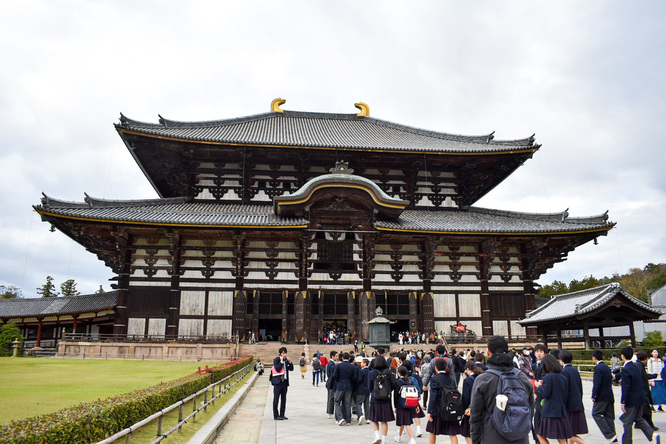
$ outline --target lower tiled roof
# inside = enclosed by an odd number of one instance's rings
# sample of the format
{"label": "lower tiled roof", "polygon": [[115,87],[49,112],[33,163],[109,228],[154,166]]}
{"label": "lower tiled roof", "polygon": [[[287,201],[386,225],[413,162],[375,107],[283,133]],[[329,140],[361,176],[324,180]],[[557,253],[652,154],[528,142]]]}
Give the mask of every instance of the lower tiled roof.
{"label": "lower tiled roof", "polygon": [[620,295],[624,300],[626,304],[630,304],[654,313],[657,319],[662,313],[658,310],[653,308],[648,304],[626,293],[619,283],[614,283],[593,288],[555,296],[543,305],[527,314],[526,318],[518,322],[523,325],[533,325],[549,321],[573,317],[583,315],[598,309],[607,303],[617,295]]}
{"label": "lower tiled roof", "polygon": [[[51,216],[92,221],[153,225],[229,227],[306,228],[309,220],[301,217],[280,217],[274,214],[272,205],[250,205],[196,202],[187,202],[183,199],[156,199],[141,201],[108,201],[86,197],[86,203],[66,202],[43,196],[42,205],[34,207],[44,218]],[[571,233],[608,230],[615,225],[607,220],[607,215],[586,218],[568,219],[568,212],[543,214],[513,212],[469,207],[464,209],[451,208],[439,210],[406,210],[396,220],[375,220],[375,227],[380,230],[410,231],[442,233],[533,234],[560,233]]]}
{"label": "lower tiled roof", "polygon": [[5,319],[14,318],[40,316],[73,314],[91,312],[114,308],[116,304],[116,291],[99,294],[86,295],[69,297],[37,298],[0,299],[0,317]]}

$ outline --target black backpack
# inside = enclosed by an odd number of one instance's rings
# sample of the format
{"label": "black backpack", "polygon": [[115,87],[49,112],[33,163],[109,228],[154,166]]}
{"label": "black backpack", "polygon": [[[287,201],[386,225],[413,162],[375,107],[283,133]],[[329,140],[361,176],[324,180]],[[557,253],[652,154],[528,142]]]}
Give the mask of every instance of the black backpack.
{"label": "black backpack", "polygon": [[501,411],[496,404],[490,417],[494,427],[501,436],[510,441],[514,441],[522,439],[529,435],[531,428],[531,410],[529,402],[529,398],[531,394],[519,378],[520,372],[517,368],[504,373],[490,368],[487,372],[499,377],[497,388],[497,395],[504,394],[508,399],[505,409]]}
{"label": "black backpack", "polygon": [[376,401],[389,401],[391,393],[391,386],[389,378],[391,377],[389,374],[378,372],[377,376],[374,381],[373,386],[373,396]]}
{"label": "black backpack", "polygon": [[448,386],[444,384],[443,379],[438,377],[441,386],[440,391],[440,395],[437,400],[438,414],[439,417],[446,421],[460,421],[463,415],[465,408],[462,401],[462,396],[455,386]]}
{"label": "black backpack", "polygon": [[314,358],[312,363],[313,369],[313,370],[318,371],[321,369],[321,363],[319,358]]}

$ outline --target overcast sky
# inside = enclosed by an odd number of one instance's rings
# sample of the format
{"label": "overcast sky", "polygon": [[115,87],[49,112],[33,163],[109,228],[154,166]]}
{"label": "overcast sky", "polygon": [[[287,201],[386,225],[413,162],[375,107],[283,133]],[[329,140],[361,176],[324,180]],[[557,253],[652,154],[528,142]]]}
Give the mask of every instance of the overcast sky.
{"label": "overcast sky", "polygon": [[0,31],[0,230],[0,284],[17,286],[30,298],[50,274],[58,284],[72,277],[82,293],[92,293],[102,284],[108,291],[113,273],[95,256],[58,231],[53,233],[32,209],[43,193],[59,199],[83,201],[84,193],[109,200],[157,197],[112,126],[122,112],[130,118],[157,123],[158,113],[169,119],[188,121],[222,119],[267,112],[274,97],[286,98],[285,110],[355,113],[354,102],[366,101],[372,117],[431,130],[469,135],[494,133],[497,140],[523,138],[535,133],[541,149],[507,180],[478,202],[476,206],[530,212],[555,212],[568,209],[572,218],[608,212],[617,225],[606,237],[577,249],[539,279],[540,284],[623,273],[651,262],[666,262],[666,139],[661,133],[666,123],[665,1],[556,1],[394,2],[386,1],[286,2],[53,1],[3,1]]}

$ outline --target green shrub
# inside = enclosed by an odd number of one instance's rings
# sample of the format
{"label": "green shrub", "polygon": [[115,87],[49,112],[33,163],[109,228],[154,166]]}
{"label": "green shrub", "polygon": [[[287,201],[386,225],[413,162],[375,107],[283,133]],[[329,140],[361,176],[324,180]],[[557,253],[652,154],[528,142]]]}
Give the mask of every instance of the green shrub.
{"label": "green shrub", "polygon": [[650,331],[646,336],[643,343],[646,347],[663,347],[664,343],[662,333],[661,331]]}
{"label": "green shrub", "polygon": [[13,323],[8,323],[0,327],[0,356],[11,356],[13,353],[13,346],[12,344],[15,339],[18,339],[20,343],[19,355],[22,355],[23,343],[23,338],[20,329]]}
{"label": "green shrub", "polygon": [[49,414],[12,422],[8,425],[0,426],[0,442],[9,442],[21,444],[34,444],[46,442],[56,444],[95,442],[102,440],[208,386],[214,378],[225,373],[230,374],[251,362],[253,358],[248,356],[212,369],[209,373],[195,374],[147,388],[105,399],[81,404]]}

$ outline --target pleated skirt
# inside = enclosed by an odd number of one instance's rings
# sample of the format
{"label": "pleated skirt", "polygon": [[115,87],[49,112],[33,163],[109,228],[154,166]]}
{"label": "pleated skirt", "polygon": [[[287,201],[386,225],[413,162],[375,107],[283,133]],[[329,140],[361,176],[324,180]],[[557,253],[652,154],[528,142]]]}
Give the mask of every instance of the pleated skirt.
{"label": "pleated skirt", "polygon": [[386,403],[370,403],[368,418],[371,422],[390,422],[395,420],[395,416],[393,412],[392,406],[390,402]]}
{"label": "pleated skirt", "polygon": [[448,435],[448,436],[460,434],[460,425],[458,421],[443,421],[440,417],[436,416],[432,416],[433,421],[428,421],[426,428],[426,431],[435,435]]}
{"label": "pleated skirt", "polygon": [[537,434],[546,438],[561,439],[567,439],[572,437],[573,435],[569,421],[566,417],[556,418],[541,417],[541,419],[536,432]]}

